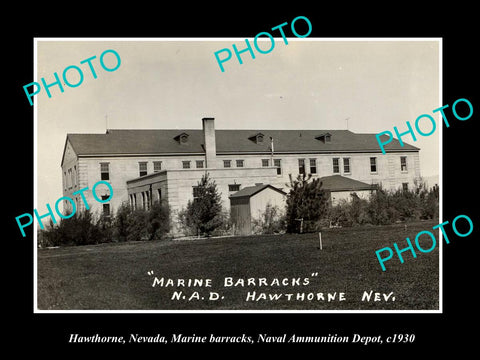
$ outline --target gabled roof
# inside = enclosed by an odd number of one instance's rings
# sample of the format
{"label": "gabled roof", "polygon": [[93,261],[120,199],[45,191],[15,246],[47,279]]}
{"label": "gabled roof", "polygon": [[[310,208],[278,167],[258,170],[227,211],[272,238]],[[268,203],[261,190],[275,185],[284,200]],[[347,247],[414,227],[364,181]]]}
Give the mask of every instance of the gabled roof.
{"label": "gabled roof", "polygon": [[322,188],[326,190],[333,191],[351,191],[370,190],[374,189],[374,186],[360,181],[349,178],[339,175],[333,175],[331,176],[321,177],[320,180],[322,183]]}
{"label": "gabled roof", "polygon": [[[275,153],[306,153],[351,152],[381,152],[375,134],[357,134],[347,130],[215,130],[217,154],[242,153],[270,153],[270,141],[254,143],[249,139],[259,133],[273,138]],[[119,155],[132,154],[136,155],[153,154],[181,154],[192,153],[204,154],[204,140],[203,131],[198,129],[178,129],[172,130],[143,129],[139,130],[110,130],[106,133],[96,134],[67,134],[67,138],[70,142],[76,154],[80,156],[97,155]],[[385,145],[386,152],[399,151],[419,151],[417,147],[407,144],[402,147],[397,139],[393,139],[389,144]],[[188,134],[188,142],[181,144],[173,138],[183,133]],[[326,133],[331,134],[331,141],[326,143],[315,138]]]}
{"label": "gabled roof", "polygon": [[262,185],[257,185],[243,188],[230,196],[230,198],[249,197],[251,197],[267,188],[270,188],[284,195],[286,195],[287,194],[283,191],[269,184],[260,184]]}

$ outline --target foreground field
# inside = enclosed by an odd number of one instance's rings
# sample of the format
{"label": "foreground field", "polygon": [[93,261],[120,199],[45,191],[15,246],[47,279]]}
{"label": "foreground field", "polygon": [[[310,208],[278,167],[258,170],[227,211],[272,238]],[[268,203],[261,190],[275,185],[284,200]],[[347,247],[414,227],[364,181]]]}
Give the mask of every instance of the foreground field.
{"label": "foreground field", "polygon": [[[38,308],[44,310],[269,310],[437,310],[439,305],[439,258],[438,247],[430,253],[418,253],[415,260],[409,251],[404,253],[405,263],[401,264],[397,257],[386,263],[387,271],[382,272],[374,251],[386,246],[393,247],[393,243],[405,244],[405,237],[413,239],[420,230],[431,230],[435,222],[421,222],[408,225],[407,229],[402,225],[337,229],[322,231],[323,250],[319,249],[318,234],[280,235],[125,243],[38,250]],[[188,279],[198,279],[197,286],[188,286]],[[369,302],[364,292],[372,295]],[[177,281],[184,278],[184,284]]]}

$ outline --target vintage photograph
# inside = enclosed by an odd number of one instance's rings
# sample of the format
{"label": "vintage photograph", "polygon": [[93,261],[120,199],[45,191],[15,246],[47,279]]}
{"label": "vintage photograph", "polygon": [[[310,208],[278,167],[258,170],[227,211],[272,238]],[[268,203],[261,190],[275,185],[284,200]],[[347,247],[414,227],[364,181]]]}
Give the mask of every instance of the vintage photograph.
{"label": "vintage photograph", "polygon": [[[35,221],[34,311],[219,312],[440,312],[442,307],[439,229],[431,229],[440,222],[441,152],[442,116],[434,110],[442,106],[441,69],[441,38],[328,38],[276,38],[273,44],[267,36],[256,41],[241,38],[203,39],[73,39],[35,38],[36,83],[31,90],[35,116]],[[423,230],[434,233],[438,245],[428,253],[408,244]],[[420,135],[415,120],[424,113],[437,120],[436,132],[426,118],[419,123]],[[392,248],[392,258],[382,263],[376,250]],[[432,239],[424,238],[423,248],[430,248]]]}

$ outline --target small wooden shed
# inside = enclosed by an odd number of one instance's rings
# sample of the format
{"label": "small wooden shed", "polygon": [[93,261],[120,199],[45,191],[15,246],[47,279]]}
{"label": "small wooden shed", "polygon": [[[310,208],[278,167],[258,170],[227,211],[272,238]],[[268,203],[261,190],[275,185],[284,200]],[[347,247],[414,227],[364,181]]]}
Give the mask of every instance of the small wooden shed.
{"label": "small wooden shed", "polygon": [[264,213],[268,203],[272,206],[277,206],[283,211],[286,204],[286,193],[283,191],[269,184],[261,184],[253,186],[246,187],[235,193],[230,196],[231,219],[235,227],[235,234],[246,235],[252,234],[252,220]]}

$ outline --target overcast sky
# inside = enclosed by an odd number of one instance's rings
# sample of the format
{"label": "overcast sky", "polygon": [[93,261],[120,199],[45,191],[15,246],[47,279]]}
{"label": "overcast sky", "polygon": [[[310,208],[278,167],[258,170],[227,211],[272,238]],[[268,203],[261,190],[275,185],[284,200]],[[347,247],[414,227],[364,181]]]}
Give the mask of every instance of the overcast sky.
{"label": "overcast sky", "polygon": [[[216,129],[346,129],[348,120],[348,130],[360,133],[378,133],[385,130],[393,131],[393,126],[406,130],[405,121],[413,123],[417,117],[441,106],[439,68],[439,43],[436,39],[417,41],[413,39],[372,41],[368,40],[333,41],[324,39],[288,39],[288,46],[279,37],[272,52],[264,55],[256,52],[253,60],[248,53],[242,53],[243,65],[239,64],[234,55],[224,64],[225,72],[221,72],[214,55],[214,51],[231,47],[234,42],[240,50],[244,48],[244,38],[226,40],[199,40],[181,41],[177,39],[150,41],[129,40],[109,41],[37,40],[37,83],[43,76],[48,84],[54,81],[53,73],[57,72],[60,77],[67,66],[76,65],[83,69],[84,77],[83,83],[75,89],[65,86],[62,94],[57,85],[50,89],[52,97],[48,98],[44,90],[34,98],[37,114],[37,208],[44,209],[47,202],[53,205],[62,194],[61,158],[67,133],[104,133],[106,128],[106,116],[109,129],[167,129],[182,128],[201,129],[201,117],[214,117]],[[420,148],[420,164],[422,176],[438,175],[439,169],[439,142],[441,126],[437,126],[437,131],[429,137],[419,137],[416,143],[406,136],[405,141]],[[117,51],[121,58],[121,65],[116,71],[106,72],[99,64],[100,53],[109,49]],[[94,55],[98,56],[92,62],[98,77],[94,79],[87,65],[79,62]],[[109,68],[116,64],[113,54],[107,54],[104,60]],[[69,82],[76,83],[75,70],[68,72]],[[268,39],[261,47],[267,49],[270,43]],[[425,132],[431,129],[425,124]]]}

